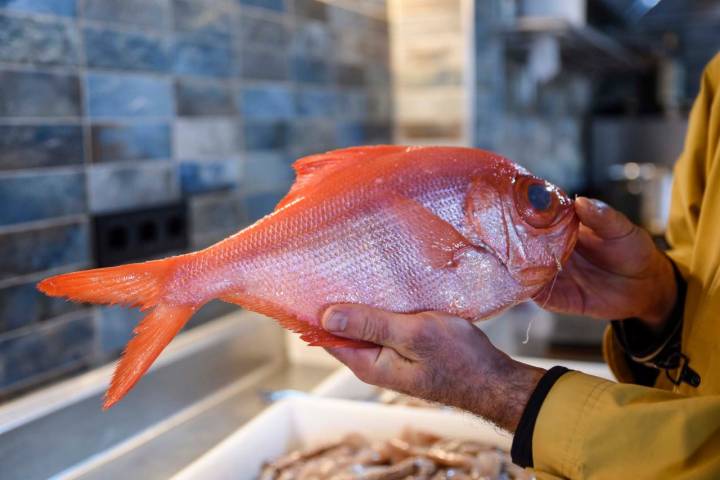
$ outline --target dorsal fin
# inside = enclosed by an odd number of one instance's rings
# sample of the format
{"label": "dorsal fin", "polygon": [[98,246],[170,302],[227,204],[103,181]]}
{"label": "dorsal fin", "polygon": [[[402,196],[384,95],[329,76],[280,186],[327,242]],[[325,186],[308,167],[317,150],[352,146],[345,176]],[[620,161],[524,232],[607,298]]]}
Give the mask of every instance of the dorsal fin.
{"label": "dorsal fin", "polygon": [[296,179],[289,192],[277,205],[275,209],[279,209],[290,203],[300,196],[305,189],[316,184],[337,168],[357,162],[401,152],[407,149],[407,146],[385,145],[351,147],[327,152],[322,154],[311,155],[299,159],[292,164],[296,174]]}

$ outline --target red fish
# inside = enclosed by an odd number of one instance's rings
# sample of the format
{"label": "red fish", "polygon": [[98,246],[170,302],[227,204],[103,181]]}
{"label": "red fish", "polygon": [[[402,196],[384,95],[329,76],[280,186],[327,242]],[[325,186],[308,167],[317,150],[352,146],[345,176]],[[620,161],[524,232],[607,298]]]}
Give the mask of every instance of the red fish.
{"label": "red fish", "polygon": [[376,146],[343,149],[299,159],[294,165],[298,179],[273,212],[245,229],[201,251],[148,262],[62,274],[39,282],[38,287],[45,294],[82,302],[135,306],[150,312],[138,325],[117,367],[103,406],[109,409],[129,391],[196,310],[210,300],[220,299],[275,318],[281,325],[297,333],[312,346],[364,346],[359,342],[335,337],[318,326],[324,308],[335,303],[359,303],[398,312],[443,311],[472,320],[484,319],[531,297],[555,277],[574,246],[579,225],[571,201],[562,191],[501,156],[475,148]]}

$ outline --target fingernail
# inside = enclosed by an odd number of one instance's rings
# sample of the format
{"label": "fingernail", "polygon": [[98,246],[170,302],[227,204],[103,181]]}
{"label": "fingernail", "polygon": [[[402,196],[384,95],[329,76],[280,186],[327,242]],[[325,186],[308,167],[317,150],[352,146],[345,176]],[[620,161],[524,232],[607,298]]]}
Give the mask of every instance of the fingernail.
{"label": "fingernail", "polygon": [[596,212],[601,213],[608,208],[608,205],[604,202],[600,200],[596,199],[589,199],[590,202],[593,208]]}
{"label": "fingernail", "polygon": [[334,311],[324,319],[323,324],[324,329],[333,332],[340,332],[344,331],[347,325],[348,319],[347,314],[341,311]]}

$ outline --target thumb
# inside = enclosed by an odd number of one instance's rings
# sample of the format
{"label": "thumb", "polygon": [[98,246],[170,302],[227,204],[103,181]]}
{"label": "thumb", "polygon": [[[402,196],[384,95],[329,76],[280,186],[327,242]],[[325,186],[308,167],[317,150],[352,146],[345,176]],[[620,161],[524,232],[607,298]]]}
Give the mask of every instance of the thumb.
{"label": "thumb", "polygon": [[599,200],[580,197],[575,202],[575,210],[582,224],[589,228],[599,237],[604,240],[615,240],[626,236],[630,234],[635,230],[635,226],[625,215]]}
{"label": "thumb", "polygon": [[415,316],[392,313],[362,305],[348,304],[330,306],[325,312],[321,321],[324,329],[338,336],[366,341],[404,351],[409,340],[409,336],[415,329],[407,328],[416,324]]}

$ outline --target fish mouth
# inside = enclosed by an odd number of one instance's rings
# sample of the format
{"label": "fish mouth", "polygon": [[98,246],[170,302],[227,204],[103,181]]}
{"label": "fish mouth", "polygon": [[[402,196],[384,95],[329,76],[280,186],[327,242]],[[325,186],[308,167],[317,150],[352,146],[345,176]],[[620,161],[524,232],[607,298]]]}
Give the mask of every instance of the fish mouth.
{"label": "fish mouth", "polygon": [[513,276],[519,284],[525,287],[531,287],[543,285],[545,284],[557,274],[559,270],[557,266],[533,266],[514,272]]}
{"label": "fish mouth", "polygon": [[578,237],[580,220],[572,206],[573,201],[569,200],[571,204],[567,211],[555,225],[557,230],[553,236],[558,237],[565,235],[566,237],[564,241],[561,245],[561,249],[557,254],[552,250],[546,246],[546,253],[552,259],[552,263],[541,265],[535,265],[523,268],[515,269],[511,268],[507,263],[498,258],[510,275],[516,282],[524,287],[539,287],[546,284],[561,272],[565,263],[573,253]]}

